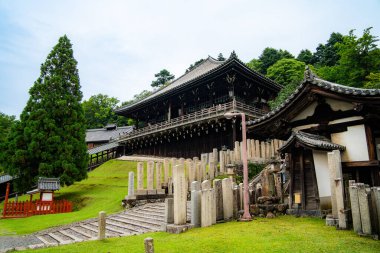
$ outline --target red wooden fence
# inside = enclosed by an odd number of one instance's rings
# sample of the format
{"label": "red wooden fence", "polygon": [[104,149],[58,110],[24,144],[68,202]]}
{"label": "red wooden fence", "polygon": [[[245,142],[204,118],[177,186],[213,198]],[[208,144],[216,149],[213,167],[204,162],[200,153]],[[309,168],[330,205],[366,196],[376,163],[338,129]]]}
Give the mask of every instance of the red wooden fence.
{"label": "red wooden fence", "polygon": [[26,217],[34,215],[52,214],[57,213],[63,213],[72,211],[72,202],[65,200],[45,201],[37,200],[31,202],[29,201],[9,202],[5,204],[4,203],[3,218],[11,218]]}

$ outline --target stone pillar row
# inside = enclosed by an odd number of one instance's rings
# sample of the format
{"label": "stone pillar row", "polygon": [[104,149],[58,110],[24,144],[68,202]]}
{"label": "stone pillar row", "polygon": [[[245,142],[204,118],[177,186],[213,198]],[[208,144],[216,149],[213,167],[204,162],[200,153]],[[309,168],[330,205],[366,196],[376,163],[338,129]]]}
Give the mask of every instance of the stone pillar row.
{"label": "stone pillar row", "polygon": [[[247,139],[247,148],[246,146],[248,160],[257,160],[255,161],[267,160],[271,158],[279,155],[277,150],[283,145],[283,141],[276,139],[270,140],[269,142],[250,139]],[[242,142],[235,141],[234,145],[234,149],[232,151],[228,150],[227,154],[231,157],[228,163],[233,163],[237,162],[238,163],[242,162],[242,153],[243,147]]]}

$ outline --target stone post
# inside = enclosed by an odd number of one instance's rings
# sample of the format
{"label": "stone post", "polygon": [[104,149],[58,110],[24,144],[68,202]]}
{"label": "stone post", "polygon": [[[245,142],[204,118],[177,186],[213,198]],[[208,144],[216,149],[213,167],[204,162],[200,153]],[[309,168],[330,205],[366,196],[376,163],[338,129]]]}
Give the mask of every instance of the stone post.
{"label": "stone post", "polygon": [[145,189],[144,191],[144,167],[143,162],[138,162],[137,165],[137,194],[140,195],[146,195],[147,193]]}
{"label": "stone post", "polygon": [[243,183],[240,183],[239,186],[239,210],[242,210],[244,206],[243,205]]}
{"label": "stone post", "polygon": [[152,161],[148,161],[147,164],[147,185],[148,195],[152,194],[156,194],[156,190],[154,188],[154,162]]}
{"label": "stone post", "polygon": [[213,221],[212,212],[212,192],[210,188],[210,181],[206,180],[202,182],[201,199],[201,226],[204,227],[211,226]]}
{"label": "stone post", "polygon": [[234,154],[234,161],[239,162],[241,157],[240,156],[240,146],[238,141],[235,141]]}
{"label": "stone post", "polygon": [[144,239],[145,253],[154,253],[154,243],[153,238],[147,237],[149,238],[146,238]]}
{"label": "stone post", "polygon": [[196,176],[196,181],[201,182],[202,180],[202,173],[201,166],[201,162],[196,162],[195,164],[196,168],[195,166]]}
{"label": "stone post", "polygon": [[172,176],[173,174],[174,167],[177,165],[177,159],[175,158],[171,158],[170,162],[171,164]]}
{"label": "stone post", "polygon": [[259,140],[255,140],[255,158],[259,160],[261,158],[260,149],[260,144]]}
{"label": "stone post", "polygon": [[202,163],[201,161],[201,179],[202,181],[208,179],[206,178],[207,176],[206,167],[206,163]]}
{"label": "stone post", "polygon": [[356,184],[357,188],[359,204],[359,207],[361,219],[362,231],[364,234],[371,235],[372,233],[371,221],[370,216],[368,193],[367,192],[364,184],[362,183],[358,183]]}
{"label": "stone post", "polygon": [[225,220],[229,220],[232,218],[233,214],[233,197],[232,182],[230,178],[224,178],[222,181],[223,201],[223,210],[224,218]]}
{"label": "stone post", "polygon": [[221,151],[223,150],[219,151],[219,170],[220,174],[224,174],[225,172],[225,151]]}
{"label": "stone post", "polygon": [[222,184],[222,180],[218,179],[215,179],[213,182],[214,185],[213,185],[215,192],[215,197],[216,215],[216,220],[222,220],[224,219],[223,212],[223,199]]}
{"label": "stone post", "polygon": [[250,140],[251,152],[251,159],[254,159],[255,157],[255,143],[254,139],[252,139]]}
{"label": "stone post", "polygon": [[230,156],[231,152],[228,148],[227,151],[225,153],[225,164],[230,164],[231,162]]}
{"label": "stone post", "polygon": [[104,240],[106,236],[105,237],[106,229],[106,212],[102,211],[100,213],[99,211],[98,226],[98,240]]}
{"label": "stone post", "polygon": [[238,218],[239,204],[239,199],[240,199],[239,195],[239,191],[238,186],[234,186],[233,189],[233,218],[236,219]]}
{"label": "stone post", "polygon": [[134,189],[134,172],[132,171],[129,172],[128,181],[129,181],[128,184],[128,194],[127,199],[130,199],[135,198]]}
{"label": "stone post", "polygon": [[372,187],[371,190],[372,206],[374,211],[374,220],[373,224],[375,228],[376,231],[375,231],[380,237],[380,187],[378,186],[376,187]]}
{"label": "stone post", "polygon": [[173,224],[174,222],[174,203],[173,198],[166,198],[165,201],[165,222],[169,224]]}
{"label": "stone post", "polygon": [[207,164],[208,154],[206,153],[202,153],[201,156],[201,163],[203,164]]}
{"label": "stone post", "polygon": [[184,166],[182,165],[176,165],[173,171],[173,175],[174,197],[174,224],[177,225],[182,225],[186,224],[186,220],[187,208],[186,206],[187,202],[187,190]]}
{"label": "stone post", "polygon": [[161,174],[162,168],[162,164],[161,162],[157,162],[156,165],[156,189],[161,189],[162,187],[162,182],[161,184],[162,179]]}
{"label": "stone post", "polygon": [[265,142],[263,141],[260,142],[261,153],[261,157],[264,161],[266,158],[265,153],[266,155],[265,148]]}
{"label": "stone post", "polygon": [[190,188],[193,181],[196,181],[196,170],[195,165],[193,161],[191,161],[187,164],[189,165],[188,172],[188,179],[190,185],[189,189]]}
{"label": "stone post", "polygon": [[191,184],[191,222],[194,226],[195,227],[200,227],[201,225],[201,198],[200,183],[196,181],[193,181]]}
{"label": "stone post", "polygon": [[212,224],[216,224],[216,200],[215,189],[211,188],[213,189],[210,189],[211,199],[211,222]]}
{"label": "stone post", "polygon": [[168,179],[170,175],[169,174],[169,160],[170,159],[166,158],[164,160],[164,186],[168,186]]}
{"label": "stone post", "polygon": [[350,199],[351,207],[352,218],[353,224],[353,228],[356,233],[362,233],[361,221],[360,214],[359,202],[358,195],[358,190],[354,180],[350,180],[349,183],[350,183],[349,190]]}
{"label": "stone post", "polygon": [[172,177],[169,177],[168,180],[168,195],[171,196],[173,195],[173,181]]}
{"label": "stone post", "polygon": [[218,164],[218,149],[217,148],[213,148],[213,160],[214,164]]}
{"label": "stone post", "polygon": [[337,216],[339,220],[339,228],[341,229],[345,229],[347,228],[347,224],[345,211],[344,204],[344,191],[343,178],[341,164],[341,157],[340,152],[339,150],[335,150],[333,151],[328,153],[328,162],[329,170],[331,171],[330,173],[333,177],[334,178],[329,178],[335,181],[333,183],[334,189],[331,189],[332,192],[335,191],[336,205],[337,212]]}
{"label": "stone post", "polygon": [[253,158],[252,157],[251,154],[252,156],[251,149],[251,144],[250,146],[251,140],[249,139],[247,139],[247,157],[249,160]]}
{"label": "stone post", "polygon": [[215,178],[215,167],[214,162],[212,159],[209,163],[209,168],[208,172],[209,176],[209,179],[212,180]]}
{"label": "stone post", "polygon": [[243,142],[240,142],[239,147],[240,145],[240,152],[239,150],[240,156],[239,160],[241,163],[243,159],[242,154],[243,156],[243,149],[246,148],[244,149],[248,148],[246,146],[245,148],[243,144]]}

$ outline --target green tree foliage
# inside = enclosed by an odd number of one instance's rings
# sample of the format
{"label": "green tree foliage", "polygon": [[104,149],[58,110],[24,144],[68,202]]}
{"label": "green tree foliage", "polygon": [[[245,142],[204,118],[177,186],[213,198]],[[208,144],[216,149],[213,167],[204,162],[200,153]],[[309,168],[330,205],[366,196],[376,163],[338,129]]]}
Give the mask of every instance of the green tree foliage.
{"label": "green tree foliage", "polygon": [[254,59],[248,63],[248,66],[257,71],[265,75],[266,75],[267,71],[268,68],[274,64],[279,60],[285,58],[293,58],[295,57],[288,52],[288,51],[280,49],[279,50],[272,48],[268,47],[264,49],[262,53],[257,60]]}
{"label": "green tree foliage", "polygon": [[174,79],[175,76],[171,74],[168,70],[164,69],[159,72],[160,73],[155,74],[156,80],[152,81],[151,86],[154,87],[160,87],[167,84],[167,83],[173,79]]}
{"label": "green tree foliage", "polygon": [[266,76],[278,83],[284,86],[285,86],[289,83],[295,80],[299,82],[301,82],[303,78],[303,74],[305,69],[305,63],[294,59],[281,59],[269,68]]}
{"label": "green tree foliage", "polygon": [[199,59],[199,60],[195,62],[188,67],[185,72],[187,73],[195,68],[199,65],[205,60],[203,59]]}
{"label": "green tree foliage", "polygon": [[332,66],[336,65],[340,58],[337,47],[335,46],[338,42],[339,43],[343,42],[343,35],[339,33],[332,33],[326,44],[319,44],[316,50],[310,63],[314,64],[314,65],[319,67],[324,66]]}
{"label": "green tree foliage", "polygon": [[297,60],[303,62],[307,64],[311,64],[312,62],[313,57],[313,53],[309,50],[307,49],[303,49],[303,51],[302,49],[297,57]]}
{"label": "green tree foliage", "polygon": [[6,172],[17,177],[16,188],[20,191],[24,191],[35,185],[38,176],[51,177],[59,177],[61,184],[70,185],[79,180],[86,178],[88,157],[85,141],[85,122],[83,110],[80,102],[82,98],[80,87],[77,63],[73,56],[72,44],[67,37],[63,36],[47,57],[46,61],[41,66],[41,74],[29,91],[30,97],[20,117],[20,121],[14,125],[8,139],[5,163]]}
{"label": "green tree foliage", "polygon": [[0,157],[0,175],[3,171],[3,168],[1,164],[2,159],[4,159],[3,155],[4,153],[3,151],[6,147],[7,146],[6,141],[7,137],[10,133],[12,126],[16,124],[15,116],[10,116],[0,112]]}
{"label": "green tree foliage", "polygon": [[15,122],[15,116],[12,115],[12,116],[7,115],[1,112],[0,113],[0,143],[3,143],[5,140],[11,129],[11,128]]}
{"label": "green tree foliage", "polygon": [[279,93],[275,100],[269,102],[270,107],[273,109],[278,106],[287,99],[290,94],[293,93],[296,88],[301,82],[303,78],[303,74],[305,69],[305,63],[294,59],[281,59],[269,68],[267,72],[267,77],[268,77],[280,84],[283,85],[283,89]]}
{"label": "green tree foliage", "polygon": [[222,55],[224,54],[220,53],[219,54],[217,58],[218,61],[224,61],[227,59]]}
{"label": "green tree foliage", "polygon": [[380,89],[380,72],[376,72],[378,73],[370,73],[366,78],[367,82],[366,80],[364,87],[366,88],[369,88]]}
{"label": "green tree foliage", "polygon": [[376,87],[380,70],[380,50],[377,46],[376,42],[378,41],[377,37],[371,34],[371,27],[364,30],[362,37],[358,38],[354,33],[354,30],[351,30],[348,35],[343,37],[343,41],[335,44],[338,54],[340,58],[337,64],[331,67],[327,66],[318,69],[318,75],[327,80],[355,87]]}
{"label": "green tree foliage", "polygon": [[99,94],[91,96],[88,100],[83,101],[82,105],[86,121],[86,125],[88,129],[95,128],[99,128],[103,127],[109,123],[114,123],[119,126],[128,125],[128,119],[124,117],[116,115],[114,111],[118,106],[119,102],[117,98],[113,97],[109,97],[108,95]]}
{"label": "green tree foliage", "polygon": [[256,71],[260,72],[262,68],[262,62],[260,60],[256,59],[252,59],[251,61],[247,63],[247,66],[252,69]]}

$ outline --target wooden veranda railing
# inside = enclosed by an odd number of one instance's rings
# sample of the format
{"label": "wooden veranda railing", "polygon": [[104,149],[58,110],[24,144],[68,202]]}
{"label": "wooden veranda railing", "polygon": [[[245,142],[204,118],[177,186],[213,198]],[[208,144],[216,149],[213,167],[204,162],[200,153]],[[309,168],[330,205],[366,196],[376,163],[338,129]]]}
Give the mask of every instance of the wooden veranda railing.
{"label": "wooden veranda railing", "polygon": [[226,112],[233,111],[240,111],[245,113],[250,116],[255,117],[263,116],[264,112],[262,110],[235,100],[226,103],[217,105],[207,108],[188,114],[169,120],[137,129],[128,134],[122,135],[116,141],[121,141],[130,139],[157,132],[163,131],[172,128],[189,124],[217,117],[222,117]]}

